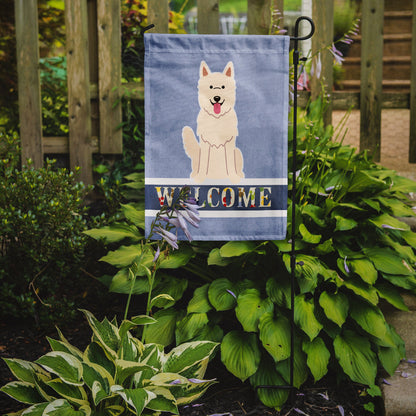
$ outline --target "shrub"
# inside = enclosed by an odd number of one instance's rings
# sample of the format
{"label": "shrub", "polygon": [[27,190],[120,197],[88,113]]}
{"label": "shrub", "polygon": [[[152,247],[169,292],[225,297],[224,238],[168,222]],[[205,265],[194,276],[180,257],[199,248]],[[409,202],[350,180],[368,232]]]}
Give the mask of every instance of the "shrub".
{"label": "shrub", "polygon": [[186,343],[165,354],[161,345],[153,344],[146,345],[131,335],[130,330],[140,325],[150,325],[154,323],[154,319],[144,315],[123,321],[119,327],[114,320],[110,322],[107,318],[100,322],[91,313],[84,311],[93,333],[92,341],[83,352],[68,342],[59,331],[60,340],[48,339],[52,351],[41,357],[33,363],[17,359],[4,359],[17,380],[4,385],[1,390],[17,400],[30,406],[23,413],[28,415],[51,414],[105,416],[115,416],[125,414],[152,415],[164,412],[179,414],[177,406],[187,404],[195,400],[205,392],[216,380],[203,380],[209,359],[215,351],[217,344],[207,341]]}
{"label": "shrub", "polygon": [[[324,127],[322,115],[326,106],[320,99],[311,104],[299,122],[296,209],[295,334],[294,359],[294,386],[299,387],[310,377],[317,381],[330,370],[370,387],[373,394],[378,391],[374,381],[379,367],[392,374],[404,354],[403,341],[385,320],[380,308],[381,299],[401,310],[407,310],[400,293],[416,289],[415,256],[416,234],[396,217],[415,215],[407,203],[406,192],[416,191],[416,183],[374,164],[366,152],[357,154],[354,149],[331,140],[334,135],[333,126]],[[173,301],[163,303],[153,315],[158,321],[144,332],[146,342],[156,342],[164,345],[199,340],[221,341],[221,359],[229,371],[242,380],[249,380],[252,386],[289,383],[290,331],[290,240],[261,242],[195,243],[183,244],[161,268],[182,268],[194,274],[190,280],[184,279],[184,271],[177,275],[159,275],[160,292],[171,295]],[[121,206],[125,220],[99,231],[100,236],[106,235],[107,241],[116,244],[102,260],[120,269],[116,276],[103,278],[112,292],[127,293],[130,286],[128,272],[143,225],[139,205],[132,203]],[[258,389],[259,398],[268,406],[278,408],[286,401],[288,394],[285,390]],[[135,282],[134,294],[147,292],[146,276],[142,273]],[[137,191],[143,187],[141,175],[129,175],[131,187]],[[185,309],[180,301],[189,285],[195,288]],[[289,234],[292,226],[289,215]]]}
{"label": "shrub", "polygon": [[[82,257],[85,240],[82,232],[86,227],[86,222],[83,216],[82,199],[86,192],[86,187],[76,180],[76,174],[62,169],[54,170],[53,161],[48,161],[45,168],[37,169],[26,167],[18,171],[12,159],[2,154],[0,158],[0,274],[0,315],[5,316],[22,317],[35,316],[37,319],[40,312],[45,317],[69,316],[64,294],[68,279],[75,279],[75,273]],[[49,308],[40,308],[41,303],[49,306]]]}

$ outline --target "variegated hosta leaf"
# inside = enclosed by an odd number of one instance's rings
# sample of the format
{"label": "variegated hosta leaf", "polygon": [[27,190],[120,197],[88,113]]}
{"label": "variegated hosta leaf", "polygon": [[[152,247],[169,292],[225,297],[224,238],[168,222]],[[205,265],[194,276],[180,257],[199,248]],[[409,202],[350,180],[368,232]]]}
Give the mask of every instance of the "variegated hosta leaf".
{"label": "variegated hosta leaf", "polygon": [[211,341],[193,341],[195,342],[184,343],[173,349],[166,356],[163,365],[163,371],[168,372],[177,373],[189,378],[203,379],[209,359],[214,352],[219,343],[209,342]]}
{"label": "variegated hosta leaf", "polygon": [[82,359],[83,354],[79,349],[72,345],[68,342],[67,341],[57,340],[47,337],[47,339],[51,347],[52,351],[58,351],[65,352],[74,356],[79,359]]}
{"label": "variegated hosta leaf", "polygon": [[113,385],[111,388],[111,392],[118,395],[123,398],[126,404],[135,411],[137,415],[140,415],[149,402],[155,398],[156,398],[156,394],[143,388],[129,389],[125,389],[119,385]]}
{"label": "variegated hosta leaf", "polygon": [[100,344],[109,352],[112,357],[117,358],[116,352],[120,345],[120,340],[119,331],[117,327],[110,322],[105,318],[101,323],[88,311],[84,310],[82,311],[88,319],[89,324],[93,331],[94,335],[97,339]]}
{"label": "variegated hosta leaf", "polygon": [[140,361],[142,355],[144,350],[144,346],[142,342],[133,336],[128,332],[126,336],[122,337],[121,344],[118,354],[119,358],[130,361]]}
{"label": "variegated hosta leaf", "polygon": [[[140,359],[140,362],[158,370],[162,369],[162,362],[164,358],[163,346],[158,344],[145,344],[144,347],[143,353]],[[142,387],[145,380],[149,380],[156,372],[153,370],[145,370],[138,373],[134,375],[134,383],[135,387]]]}
{"label": "variegated hosta leaf", "polygon": [[303,351],[307,354],[307,364],[315,380],[315,382],[319,380],[324,376],[325,376],[328,370],[328,365],[330,357],[330,353],[326,347],[324,342],[321,338],[317,337],[312,341],[304,341],[302,347]]}
{"label": "variegated hosta leaf", "polygon": [[7,384],[0,389],[1,391],[10,396],[16,400],[28,404],[33,404],[45,402],[43,398],[39,393],[34,384],[28,382],[20,381],[14,381]]}
{"label": "variegated hosta leaf", "polygon": [[154,411],[161,412],[167,412],[175,414],[179,414],[175,398],[173,394],[166,388],[158,386],[146,386],[146,390],[153,393],[157,396],[149,402],[145,407]]}
{"label": "variegated hosta leaf", "polygon": [[141,362],[137,362],[118,359],[116,360],[117,378],[116,383],[122,384],[125,380],[125,379],[134,374],[142,371],[147,370],[153,371],[152,367]]}
{"label": "variegated hosta leaf", "polygon": [[115,368],[115,363],[114,361],[99,343],[95,342],[91,342],[88,346],[84,352],[84,358],[83,356],[84,361],[94,363],[102,367],[114,378],[116,369]]}
{"label": "variegated hosta leaf", "polygon": [[10,370],[16,378],[20,381],[31,383],[35,383],[35,376],[34,378],[35,373],[44,374],[42,375],[48,376],[49,374],[40,366],[34,363],[27,361],[19,359],[4,358],[5,363],[6,363]]}
{"label": "variegated hosta leaf", "polygon": [[145,315],[140,315],[135,317],[134,317],[129,320],[123,320],[123,321],[120,326],[119,331],[119,335],[122,340],[124,336],[125,336],[127,332],[133,328],[134,328],[141,325],[146,325],[153,324],[157,322],[157,320],[149,316]]}
{"label": "variegated hosta leaf", "polygon": [[232,331],[226,334],[221,344],[221,359],[228,370],[237,377],[244,381],[256,372],[260,362],[261,354],[258,344],[257,335],[253,333],[248,333],[241,331]]}
{"label": "variegated hosta leaf", "polygon": [[280,361],[284,360],[290,356],[290,324],[286,317],[282,316],[276,317],[275,319],[271,313],[267,313],[260,318],[259,331],[260,329],[259,337],[262,342],[263,346],[273,358],[276,361]]}
{"label": "variegated hosta leaf", "polygon": [[44,402],[46,403],[35,404],[26,409],[21,413],[15,413],[9,415],[12,416],[14,415],[17,416],[42,416],[44,411],[49,404],[49,402]]}
{"label": "variegated hosta leaf", "polygon": [[111,405],[105,407],[100,414],[100,416],[121,416],[124,412],[125,411],[125,407],[117,405]]}
{"label": "variegated hosta leaf", "polygon": [[96,405],[102,400],[110,395],[110,387],[115,384],[113,378],[106,369],[95,363],[85,362],[83,364],[83,378],[87,386],[91,389],[93,396],[94,404]]}
{"label": "variegated hosta leaf", "polygon": [[181,321],[177,322],[177,325],[175,333],[176,337],[176,345],[189,341],[200,334],[209,321],[206,313],[192,313],[185,316]]}
{"label": "variegated hosta leaf", "polygon": [[188,404],[196,400],[212,385],[216,383],[216,380],[202,380],[193,378],[189,379],[178,374],[165,372],[163,373],[159,373],[152,377],[149,384],[168,388],[175,398],[177,405],[183,405]]}
{"label": "variegated hosta leaf", "polygon": [[[264,357],[261,362],[259,367],[255,374],[250,377],[250,383],[255,389],[259,386],[282,386],[287,385],[285,381],[276,370],[272,360]],[[256,390],[259,398],[264,405],[279,410],[282,405],[287,401],[290,392],[286,389],[260,388]]]}
{"label": "variegated hosta leaf", "polygon": [[235,309],[236,316],[246,332],[257,332],[258,330],[259,320],[264,313],[273,311],[273,303],[269,298],[263,299],[261,298],[260,293],[257,289],[248,289],[239,294],[237,301],[237,306]]}
{"label": "variegated hosta leaf", "polygon": [[83,371],[81,362],[77,358],[70,354],[65,352],[57,351],[52,351],[43,356],[36,361],[36,363],[41,365],[44,369],[58,376],[64,381],[69,384],[81,386],[83,384],[82,380],[82,375]]}
{"label": "variegated hosta leaf", "polygon": [[55,391],[61,396],[66,399],[71,403],[79,405],[83,405],[88,404],[88,397],[86,392],[84,388],[79,386],[75,386],[64,382],[58,378],[45,383]]}
{"label": "variegated hosta leaf", "polygon": [[63,399],[58,399],[48,404],[44,410],[42,416],[91,416],[91,408],[86,405],[81,407],[77,410],[67,401]]}
{"label": "variegated hosta leaf", "polygon": [[153,343],[160,344],[164,346],[171,344],[174,340],[174,335],[176,326],[176,322],[178,313],[175,309],[169,307],[169,309],[157,311],[154,315],[154,317],[157,321],[155,324],[149,325],[145,327],[143,332],[146,343]]}

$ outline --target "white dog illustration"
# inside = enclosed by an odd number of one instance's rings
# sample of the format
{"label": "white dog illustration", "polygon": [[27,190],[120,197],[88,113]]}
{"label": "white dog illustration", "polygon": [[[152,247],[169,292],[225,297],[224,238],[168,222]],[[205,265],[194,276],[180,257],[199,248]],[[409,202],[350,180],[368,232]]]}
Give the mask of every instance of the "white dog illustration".
{"label": "white dog illustration", "polygon": [[211,72],[207,64],[203,60],[200,65],[200,76],[198,84],[198,98],[200,110],[197,120],[197,129],[198,141],[191,127],[185,126],[182,131],[183,144],[186,153],[192,162],[192,171],[190,178],[201,184],[206,178],[217,179],[228,179],[233,183],[237,183],[244,177],[243,168],[243,157],[241,151],[236,146],[236,138],[238,134],[237,126],[238,122],[236,113],[234,109],[236,85],[234,75],[234,67],[232,61],[228,62],[223,72]]}

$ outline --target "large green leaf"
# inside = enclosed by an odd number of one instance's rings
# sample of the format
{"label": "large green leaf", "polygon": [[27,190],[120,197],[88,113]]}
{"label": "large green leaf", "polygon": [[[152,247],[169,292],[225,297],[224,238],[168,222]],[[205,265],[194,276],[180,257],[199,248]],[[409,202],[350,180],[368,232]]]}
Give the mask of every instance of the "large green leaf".
{"label": "large green leaf", "polygon": [[207,324],[209,320],[206,313],[192,313],[185,316],[182,320],[177,323],[176,334],[176,342],[178,345],[182,343],[190,340],[196,336],[199,335],[202,330]]}
{"label": "large green leaf", "polygon": [[318,335],[323,326],[317,319],[315,315],[315,307],[313,299],[306,299],[306,295],[297,295],[295,298],[295,307],[294,318],[295,322],[309,337],[311,341]]}
{"label": "large green leaf", "polygon": [[[181,299],[188,285],[188,280],[166,275],[162,277],[157,285],[153,290],[152,295],[155,297],[159,296],[159,298],[153,301],[152,306],[155,306],[159,308],[167,308],[172,306]],[[162,295],[167,295],[172,298],[164,297]]]}
{"label": "large green leaf", "polygon": [[268,280],[266,284],[266,293],[275,304],[284,308],[290,308],[291,302],[291,283],[289,279],[284,276],[279,276],[279,280],[273,277]]}
{"label": "large green leaf", "polygon": [[16,400],[28,404],[33,404],[40,403],[44,402],[44,398],[40,395],[34,384],[28,382],[20,381],[13,381],[3,386],[0,390],[1,391],[10,396]]}
{"label": "large green leaf", "polygon": [[371,175],[371,171],[357,170],[353,175],[350,184],[348,188],[348,192],[364,192],[367,194],[373,194],[388,188],[388,185],[383,181],[378,179]]}
{"label": "large green leaf", "polygon": [[[324,273],[325,268],[321,263],[318,258],[309,255],[299,254],[295,256],[296,258],[295,274],[302,293],[306,293],[314,290],[318,283],[318,276],[320,273]],[[285,265],[289,273],[291,272],[291,264],[290,255],[286,254],[282,256],[283,258]]]}
{"label": "large green leaf", "polygon": [[177,311],[172,308],[168,309],[162,310],[156,312],[153,316],[157,321],[157,322],[151,325],[146,326],[143,333],[146,343],[156,343],[165,346],[169,345],[173,342],[178,314]]}
{"label": "large green leaf", "polygon": [[396,218],[385,213],[383,213],[383,214],[377,217],[370,219],[369,221],[375,225],[380,228],[393,229],[401,231],[409,231],[411,227],[407,224],[401,221]]}
{"label": "large green leaf", "polygon": [[[250,377],[250,383],[255,389],[259,386],[283,386],[286,384],[284,380],[276,370],[273,361],[266,358],[263,358],[256,373]],[[262,403],[268,407],[280,410],[281,406],[286,402],[289,396],[289,392],[287,389],[271,388],[260,388],[256,390],[258,396]]]}
{"label": "large green leaf", "polygon": [[351,267],[352,271],[360,276],[363,281],[371,285],[372,285],[377,281],[378,273],[373,264],[370,260],[364,258],[362,259],[354,259],[347,261]]}
{"label": "large green leaf", "polygon": [[[137,258],[142,254],[142,247],[139,243],[138,245],[121,246],[117,249],[113,251],[109,251],[107,255],[102,257],[100,260],[119,268],[124,267],[130,266],[133,262]],[[144,255],[142,259],[142,264],[148,267],[152,264],[154,255],[148,250]]]}
{"label": "large green leaf", "polygon": [[145,211],[142,209],[137,209],[134,205],[130,203],[131,204],[121,204],[121,208],[123,213],[125,217],[135,225],[143,229],[144,229],[145,225]]}
{"label": "large green leaf", "polygon": [[231,309],[235,306],[236,302],[236,298],[232,295],[235,294],[236,290],[233,284],[228,279],[224,278],[220,278],[213,281],[210,285],[208,291],[208,297],[210,302],[217,311],[223,311]]}
{"label": "large green leaf", "polygon": [[322,237],[322,235],[318,235],[310,233],[309,231],[303,223],[302,222],[299,226],[299,231],[301,234],[303,242],[304,241],[311,244],[319,244],[320,241]]}
{"label": "large green leaf", "polygon": [[207,263],[210,266],[219,266],[224,267],[222,266],[227,266],[232,260],[231,258],[227,258],[221,257],[220,250],[220,248],[213,248],[215,249],[211,250],[208,256]]}
{"label": "large green leaf", "polygon": [[336,337],[334,341],[334,348],[336,357],[344,371],[351,379],[352,381],[371,386],[375,384],[375,379],[377,371],[377,362],[375,354],[371,349],[371,345],[367,338],[361,336],[350,330],[345,330],[344,332]]}
{"label": "large green leaf", "polygon": [[385,370],[392,376],[395,372],[402,358],[399,349],[395,346],[393,347],[379,347],[378,356],[380,362]]}
{"label": "large green leaf", "polygon": [[412,290],[416,289],[416,280],[415,276],[411,275],[394,275],[386,273],[382,273],[383,278],[394,285],[404,289],[411,290]]}
{"label": "large green leaf", "polygon": [[413,275],[416,273],[414,271],[404,260],[397,256],[397,255],[394,251],[387,248],[369,248],[364,250],[364,252],[367,256],[373,263],[377,270],[388,274],[395,275]]}
{"label": "large green leaf", "polygon": [[223,258],[240,256],[244,254],[252,252],[256,248],[256,244],[254,242],[246,241],[230,241],[223,245],[220,249],[220,254]]}
{"label": "large green leaf", "polygon": [[132,241],[138,241],[144,237],[138,231],[136,227],[125,224],[116,223],[114,224],[97,229],[91,229],[83,232],[96,240],[103,239],[107,243],[111,243],[118,242],[128,237]]}
{"label": "large green leaf", "polygon": [[398,309],[403,311],[407,311],[409,310],[398,290],[396,287],[387,282],[379,283],[375,286],[378,294],[381,298],[385,300]]}
{"label": "large green leaf", "polygon": [[237,306],[235,310],[236,315],[244,330],[248,332],[258,332],[258,325],[260,317],[265,313],[273,311],[273,304],[269,298],[263,299],[260,296],[260,292],[256,289],[247,289],[238,295]]}
{"label": "large green leaf", "polygon": [[[302,350],[301,345],[299,341],[295,339],[294,350],[294,356],[293,379],[293,385],[298,388],[307,380],[309,372],[308,369],[306,355]],[[278,372],[285,380],[288,384],[290,381],[290,364],[291,358],[286,359],[286,360],[276,363],[276,369]]]}
{"label": "large green leaf", "polygon": [[[128,294],[130,293],[138,295],[138,294],[147,293],[149,290],[149,286],[148,279],[144,278],[138,277],[133,281],[129,268],[126,267],[118,271],[114,276],[111,281],[109,288],[109,292]],[[143,268],[139,268],[139,273],[143,272],[144,274]]]}
{"label": "large green leaf", "polygon": [[327,317],[341,327],[347,319],[349,307],[348,297],[341,292],[334,293],[330,293],[326,291],[323,291],[320,296],[319,301],[320,306],[322,307]]}
{"label": "large green leaf", "polygon": [[239,331],[234,330],[226,334],[221,344],[221,359],[228,370],[234,375],[244,381],[251,376],[257,371],[261,357],[261,353],[259,349],[256,334]]}
{"label": "large green leaf", "polygon": [[334,217],[336,221],[336,226],[334,231],[347,231],[357,227],[358,223],[354,219],[350,218],[346,218],[342,216],[338,215],[334,215]]}
{"label": "large green leaf", "polygon": [[317,337],[312,341],[304,341],[302,345],[302,349],[307,355],[307,364],[316,382],[326,375],[328,369],[328,365],[330,357],[330,353],[327,348],[322,338]]}
{"label": "large green leaf", "polygon": [[212,306],[209,301],[208,297],[208,293],[209,283],[197,288],[194,292],[192,299],[188,302],[187,313],[205,313],[211,310]]}
{"label": "large green leaf", "polygon": [[159,260],[159,267],[162,269],[174,269],[182,267],[186,265],[195,254],[192,248],[189,246],[182,244],[178,250],[172,251],[167,254],[161,253]]}
{"label": "large green leaf", "polygon": [[356,295],[360,296],[366,300],[374,305],[378,305],[378,297],[376,289],[374,287],[367,284],[360,279],[356,278],[353,276],[343,281],[342,285],[354,292]]}
{"label": "large green leaf", "polygon": [[320,227],[324,228],[326,224],[325,217],[325,212],[321,207],[311,204],[307,204],[306,206],[302,207],[302,214],[309,216],[314,222],[314,223]]}
{"label": "large green leaf", "polygon": [[41,365],[44,369],[50,372],[59,376],[63,380],[67,383],[72,385],[81,386],[83,383],[81,379],[83,374],[81,362],[77,358],[70,354],[65,352],[57,351],[52,351],[41,357],[35,362]]}
{"label": "large green leaf", "polygon": [[276,361],[280,361],[284,360],[290,356],[290,325],[288,321],[284,316],[280,316],[275,319],[271,313],[266,313],[260,318],[259,331],[260,329],[259,337],[264,347],[273,358]]}

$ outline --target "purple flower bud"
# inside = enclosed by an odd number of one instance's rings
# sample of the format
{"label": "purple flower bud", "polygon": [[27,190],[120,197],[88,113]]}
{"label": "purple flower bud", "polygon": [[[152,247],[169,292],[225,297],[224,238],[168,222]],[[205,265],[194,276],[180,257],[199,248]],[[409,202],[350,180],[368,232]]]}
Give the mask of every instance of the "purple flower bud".
{"label": "purple flower bud", "polygon": [[383,379],[383,383],[387,385],[391,385],[389,386],[393,385],[385,379]]}
{"label": "purple flower bud", "polygon": [[405,229],[391,226],[387,224],[382,224],[381,227],[383,228],[397,230],[401,231],[405,231]]}
{"label": "purple flower bud", "polygon": [[230,294],[236,299],[237,299],[237,297],[231,290],[227,289],[225,290]]}
{"label": "purple flower bud", "polygon": [[160,227],[155,227],[155,230],[156,234],[160,235],[164,241],[165,240],[173,249],[177,249],[179,248],[177,242],[177,236],[170,232]]}
{"label": "purple flower bud", "polygon": [[337,407],[341,415],[342,416],[346,415],[345,414],[344,408],[340,405],[337,405]]}
{"label": "purple flower bud", "polygon": [[160,247],[158,246],[154,257],[153,259],[153,263],[155,263],[159,257],[160,255]]}
{"label": "purple flower bud", "polygon": [[345,256],[344,261],[344,268],[348,275],[350,272],[350,270],[347,264],[347,256]]}
{"label": "purple flower bud", "polygon": [[175,385],[180,384],[182,383],[180,379],[175,379],[177,380],[174,380],[168,384]]}

